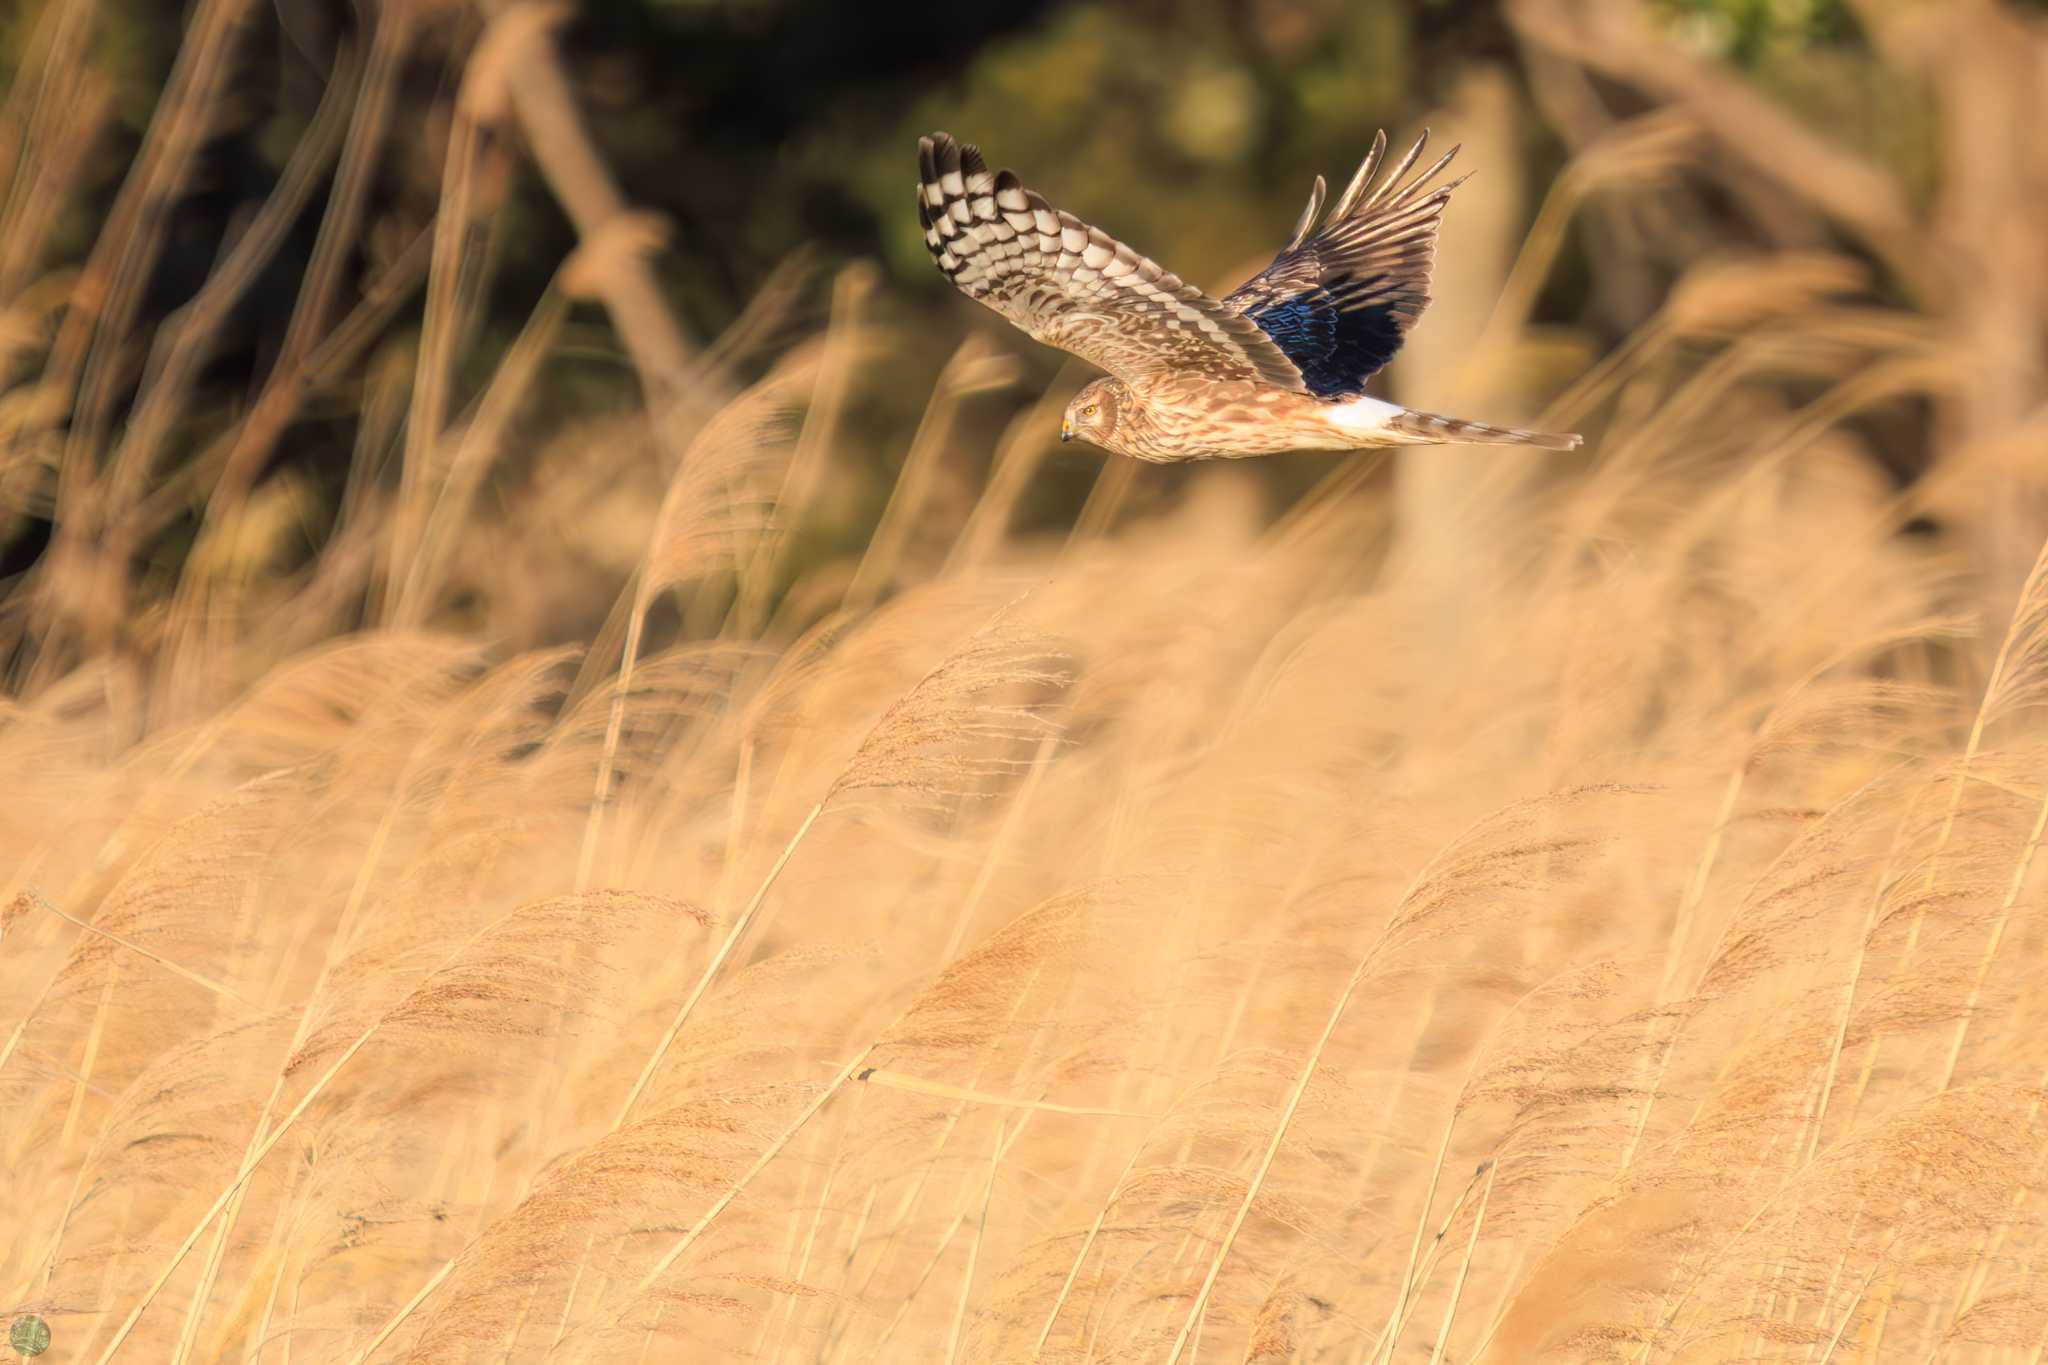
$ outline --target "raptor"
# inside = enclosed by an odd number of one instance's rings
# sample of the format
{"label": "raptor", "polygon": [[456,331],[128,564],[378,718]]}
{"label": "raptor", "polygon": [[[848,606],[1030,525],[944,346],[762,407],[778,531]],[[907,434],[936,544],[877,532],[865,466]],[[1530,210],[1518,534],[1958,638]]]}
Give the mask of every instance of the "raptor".
{"label": "raptor", "polygon": [[1291,238],[1267,268],[1219,300],[1025,187],[1011,170],[990,171],[979,149],[939,132],[919,140],[918,210],[927,245],[940,269],[961,291],[998,312],[1039,342],[1067,350],[1109,373],[1080,389],[1063,416],[1062,440],[1081,438],[1112,452],[1154,462],[1433,443],[1505,444],[1564,450],[1578,447],[1581,437],[1500,427],[1407,409],[1365,394],[1365,382],[1391,359],[1427,305],[1438,230],[1456,180],[1431,187],[1458,149],[1410,177],[1428,135],[1381,175],[1387,144],[1384,132],[1325,217],[1326,184],[1319,175]]}

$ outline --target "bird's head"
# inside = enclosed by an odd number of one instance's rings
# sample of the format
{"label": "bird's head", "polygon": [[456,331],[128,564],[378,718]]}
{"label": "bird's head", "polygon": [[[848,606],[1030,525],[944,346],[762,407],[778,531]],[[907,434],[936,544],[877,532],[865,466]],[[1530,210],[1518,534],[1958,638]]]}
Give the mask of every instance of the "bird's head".
{"label": "bird's head", "polygon": [[1061,427],[1061,440],[1065,442],[1080,438],[1102,447],[1113,449],[1110,442],[1116,430],[1121,409],[1128,400],[1128,392],[1122,382],[1103,377],[1091,382],[1079,391],[1065,410]]}

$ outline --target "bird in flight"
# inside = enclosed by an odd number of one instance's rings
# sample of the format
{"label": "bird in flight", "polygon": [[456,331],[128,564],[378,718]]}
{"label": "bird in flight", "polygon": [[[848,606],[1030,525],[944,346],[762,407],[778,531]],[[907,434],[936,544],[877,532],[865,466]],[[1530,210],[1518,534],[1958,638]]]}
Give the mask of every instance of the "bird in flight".
{"label": "bird in flight", "polygon": [[1063,415],[1061,440],[1085,439],[1109,451],[1153,462],[1416,444],[1465,443],[1576,449],[1582,437],[1499,427],[1415,411],[1365,395],[1365,381],[1388,363],[1427,304],[1438,228],[1455,181],[1430,189],[1457,149],[1403,183],[1427,142],[1427,133],[1382,177],[1387,140],[1384,131],[1326,218],[1321,216],[1327,188],[1319,175],[1290,240],[1267,268],[1221,299],[1211,297],[1093,226],[1051,205],[1008,169],[991,174],[978,148],[940,132],[919,140],[918,210],[929,251],[955,285],[1041,342],[1069,351],[1109,373],[1081,389]]}

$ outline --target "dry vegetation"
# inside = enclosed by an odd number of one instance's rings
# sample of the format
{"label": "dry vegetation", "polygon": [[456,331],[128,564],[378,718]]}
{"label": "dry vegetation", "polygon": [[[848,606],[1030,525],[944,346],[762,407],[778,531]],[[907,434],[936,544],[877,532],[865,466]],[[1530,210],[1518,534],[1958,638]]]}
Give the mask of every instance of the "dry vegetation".
{"label": "dry vegetation", "polygon": [[[1482,353],[1507,373],[1539,349],[1519,321],[1566,220],[1684,209],[1667,178],[1693,158],[1747,182],[1791,240],[1695,270],[1613,357],[1587,366],[1544,417],[1596,431],[1591,458],[1463,511],[1461,573],[1418,562],[1376,459],[1351,460],[1275,518],[1244,469],[1174,471],[1167,507],[1133,513],[1129,466],[1109,466],[1073,533],[1050,541],[1008,531],[1059,399],[1025,413],[968,501],[950,435],[961,405],[1011,372],[975,342],[945,372],[866,556],[789,579],[794,533],[834,491],[835,423],[886,352],[867,271],[840,277],[827,326],[747,383],[790,297],[778,284],[725,340],[699,352],[668,319],[643,257],[659,236],[625,211],[581,129],[536,13],[513,8],[484,33],[448,125],[441,215],[360,300],[336,296],[405,4],[287,180],[150,354],[123,345],[163,212],[213,98],[206,78],[247,4],[198,0],[188,55],[99,245],[77,273],[38,273],[48,206],[104,110],[67,3],[48,5],[37,78],[9,94],[0,470],[8,510],[55,511],[59,539],[4,601],[16,686],[0,715],[0,1306],[50,1322],[58,1361],[984,1361],[2041,1361],[2048,1338],[2048,989],[2043,977],[2048,571],[2000,591],[1957,509],[2005,505],[2039,443],[1965,393],[1988,347],[2016,344],[1980,289],[1881,306],[1798,226],[1826,218],[1929,270],[1934,237],[1838,160],[1793,185],[1701,145],[1774,109],[1659,57],[1648,115],[1601,124],[1542,214]],[[156,459],[220,317],[330,163],[340,174],[284,353],[245,413],[184,464]],[[488,256],[478,227],[505,157],[532,154],[588,237],[480,389],[453,386]],[[519,401],[578,296],[603,300],[652,397],[650,411],[556,441],[495,501],[477,493],[520,431]],[[364,406],[362,459],[312,559],[281,569],[306,513],[289,480],[258,478],[290,412],[339,391]],[[1844,423],[1875,402],[1964,395],[1935,472],[1900,495]],[[1522,5],[1538,86],[1591,119],[1585,62],[1624,63],[1576,5]],[[574,555],[638,566],[590,649],[525,649]],[[205,530],[169,583],[136,570],[138,549],[196,501]],[[381,319],[424,298],[423,333],[404,366],[362,361]],[[1957,5],[1956,43],[2006,17]],[[1949,535],[1900,534],[1932,509]]]}

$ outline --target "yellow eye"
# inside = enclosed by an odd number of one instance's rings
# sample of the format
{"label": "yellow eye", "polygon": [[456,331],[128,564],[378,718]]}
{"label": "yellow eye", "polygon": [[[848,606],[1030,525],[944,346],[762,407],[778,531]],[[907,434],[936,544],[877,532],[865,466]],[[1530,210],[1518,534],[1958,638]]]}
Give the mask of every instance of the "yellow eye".
{"label": "yellow eye", "polygon": [[1098,405],[1092,403],[1082,408],[1081,415],[1084,418],[1092,418],[1097,415]]}

